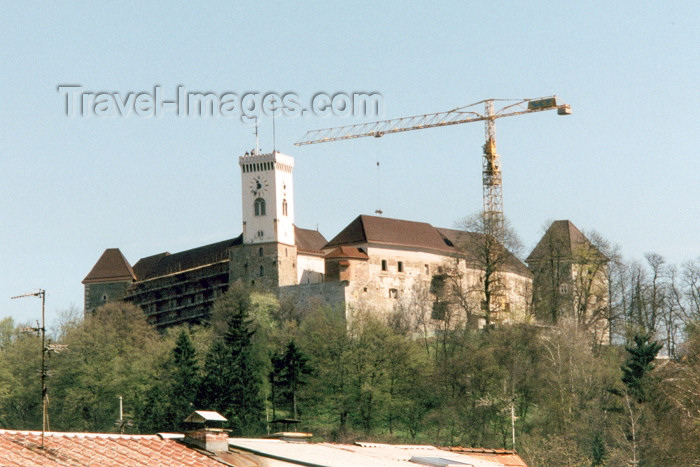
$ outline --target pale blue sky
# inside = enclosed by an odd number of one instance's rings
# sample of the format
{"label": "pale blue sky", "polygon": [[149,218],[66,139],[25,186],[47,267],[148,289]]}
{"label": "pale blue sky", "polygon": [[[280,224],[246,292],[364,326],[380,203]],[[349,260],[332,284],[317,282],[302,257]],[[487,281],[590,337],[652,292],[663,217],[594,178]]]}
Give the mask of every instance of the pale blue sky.
{"label": "pale blue sky", "polygon": [[[380,92],[384,100],[384,118],[442,111],[491,98],[529,98],[555,94],[572,106],[574,114],[563,119],[553,111],[498,120],[498,149],[504,164],[504,209],[529,251],[538,239],[547,220],[570,219],[581,229],[598,231],[633,259],[653,250],[675,263],[700,256],[697,232],[700,216],[698,179],[700,44],[700,4],[694,1],[636,2],[349,2],[248,3],[140,2],[60,3],[2,2],[0,37],[0,314],[23,321],[39,319],[39,300],[9,300],[9,296],[46,288],[48,320],[72,305],[82,308],[82,280],[106,247],[119,247],[133,265],[139,258],[163,251],[174,252],[237,236],[241,230],[240,181],[237,157],[255,145],[252,128],[236,118],[184,118],[169,112],[158,117],[66,117],[59,84],[77,84],[91,92],[151,92],[157,84],[170,99],[178,85],[201,92],[295,92],[304,99],[318,92]],[[317,228],[329,239],[358,215],[382,209],[385,216],[420,221],[444,228],[481,208],[481,153],[484,125],[475,123],[366,139],[299,147],[292,146],[308,129],[354,124],[354,118],[277,118],[277,149],[295,157],[296,225]],[[272,148],[271,120],[261,121],[261,147],[266,152]]]}

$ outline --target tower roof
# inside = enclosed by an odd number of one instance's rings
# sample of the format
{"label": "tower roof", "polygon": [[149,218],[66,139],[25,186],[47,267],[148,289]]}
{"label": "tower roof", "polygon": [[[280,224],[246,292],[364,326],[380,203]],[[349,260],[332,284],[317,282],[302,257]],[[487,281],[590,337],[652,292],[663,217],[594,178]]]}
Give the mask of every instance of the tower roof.
{"label": "tower roof", "polygon": [[575,254],[585,249],[586,251],[591,252],[601,258],[606,258],[583,234],[570,220],[559,220],[553,222],[525,261],[528,263],[536,263],[545,258],[555,257],[561,259],[573,259]]}
{"label": "tower roof", "polygon": [[135,280],[136,277],[131,266],[118,248],[107,248],[87,276],[82,281],[83,284],[91,283],[127,280]]}

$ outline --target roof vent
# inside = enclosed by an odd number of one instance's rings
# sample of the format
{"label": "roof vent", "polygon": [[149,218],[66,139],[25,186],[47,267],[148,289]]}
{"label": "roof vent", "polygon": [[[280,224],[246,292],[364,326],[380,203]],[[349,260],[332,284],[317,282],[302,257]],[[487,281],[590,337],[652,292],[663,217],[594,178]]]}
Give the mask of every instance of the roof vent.
{"label": "roof vent", "polygon": [[190,445],[196,446],[207,451],[213,452],[228,451],[228,432],[220,426],[228,420],[215,411],[204,411],[200,410],[194,412],[184,420],[185,423],[195,428],[186,432],[184,442]]}

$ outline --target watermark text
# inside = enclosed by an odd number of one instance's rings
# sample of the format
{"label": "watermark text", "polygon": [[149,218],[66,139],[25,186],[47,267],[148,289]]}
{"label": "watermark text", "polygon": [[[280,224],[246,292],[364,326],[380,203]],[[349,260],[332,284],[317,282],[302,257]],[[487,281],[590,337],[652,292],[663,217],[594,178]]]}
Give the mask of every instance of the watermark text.
{"label": "watermark text", "polygon": [[147,91],[89,91],[80,85],[65,84],[56,86],[62,100],[62,109],[67,117],[160,117],[166,115],[181,117],[233,117],[247,123],[262,116],[273,116],[296,117],[310,115],[318,116],[363,117],[378,117],[384,114],[383,96],[377,92],[318,92],[305,99],[295,92],[246,92],[242,93],[230,92],[210,92],[191,91],[181,84],[172,90],[156,85]]}

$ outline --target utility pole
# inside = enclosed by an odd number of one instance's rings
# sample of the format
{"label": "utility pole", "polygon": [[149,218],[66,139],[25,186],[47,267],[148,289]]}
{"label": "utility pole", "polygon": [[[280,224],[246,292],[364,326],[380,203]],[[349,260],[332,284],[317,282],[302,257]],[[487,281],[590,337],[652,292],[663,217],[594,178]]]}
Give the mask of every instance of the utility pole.
{"label": "utility pole", "polygon": [[511,413],[512,443],[512,449],[515,450],[515,419],[516,421],[514,402],[511,402]]}

